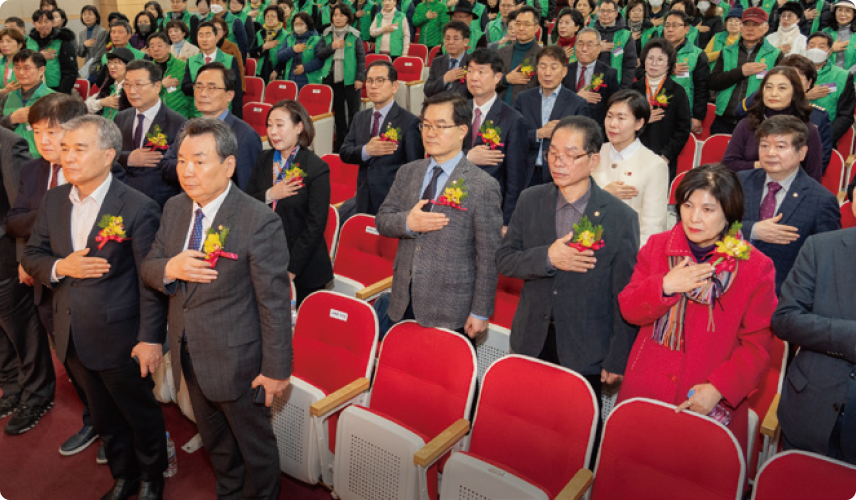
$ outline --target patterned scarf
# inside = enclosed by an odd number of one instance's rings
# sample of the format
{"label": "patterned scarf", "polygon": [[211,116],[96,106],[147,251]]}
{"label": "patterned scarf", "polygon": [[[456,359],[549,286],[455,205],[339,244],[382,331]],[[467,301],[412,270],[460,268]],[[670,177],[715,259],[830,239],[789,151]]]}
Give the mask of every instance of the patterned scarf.
{"label": "patterned scarf", "polygon": [[[282,152],[278,151],[275,152],[273,162],[273,185],[284,181],[286,174],[286,172],[295,159],[296,155],[300,148],[299,145],[293,148],[290,154],[285,162],[283,162]],[[275,210],[277,205],[278,200],[274,200],[272,204],[272,209]]]}

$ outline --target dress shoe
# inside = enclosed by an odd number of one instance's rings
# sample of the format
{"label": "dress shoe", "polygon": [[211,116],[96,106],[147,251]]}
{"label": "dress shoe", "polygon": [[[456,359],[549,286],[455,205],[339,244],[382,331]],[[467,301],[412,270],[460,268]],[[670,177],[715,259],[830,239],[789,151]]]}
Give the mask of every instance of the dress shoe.
{"label": "dress shoe", "polygon": [[0,419],[3,419],[13,414],[20,402],[19,396],[15,395],[11,395],[9,396],[3,396],[0,400]]}
{"label": "dress shoe", "polygon": [[129,480],[124,478],[119,478],[115,480],[112,489],[102,496],[101,500],[125,500],[136,494],[139,487],[140,479]]}
{"label": "dress shoe", "polygon": [[54,405],[54,401],[52,400],[44,404],[35,404],[19,403],[19,404],[14,414],[5,427],[4,432],[9,435],[20,435],[34,428],[44,414]]}
{"label": "dress shoe", "polygon": [[141,481],[137,495],[137,500],[163,500],[164,481],[162,477],[153,481]]}
{"label": "dress shoe", "polygon": [[60,455],[67,456],[75,455],[90,446],[99,436],[95,431],[92,425],[82,427],[79,431],[64,442],[59,450]]}

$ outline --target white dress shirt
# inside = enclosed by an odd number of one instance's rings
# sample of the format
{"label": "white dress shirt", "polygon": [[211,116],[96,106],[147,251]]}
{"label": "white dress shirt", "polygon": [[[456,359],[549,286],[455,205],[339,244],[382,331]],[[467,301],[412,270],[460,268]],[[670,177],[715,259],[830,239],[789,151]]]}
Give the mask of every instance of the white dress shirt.
{"label": "white dress shirt", "polygon": [[497,98],[496,92],[493,97],[481,106],[476,105],[474,100],[473,103],[474,106],[473,111],[473,121],[471,122],[471,126],[475,121],[475,112],[478,108],[481,112],[480,121],[480,125],[483,125],[485,123],[487,115],[490,111],[493,105]]}
{"label": "white dress shirt", "polygon": [[582,63],[578,63],[577,73],[574,82],[574,86],[579,81],[580,75],[580,71],[584,71],[585,77],[585,87],[589,86],[594,73],[594,69],[597,61],[595,61],[585,67]]}
{"label": "white dress shirt", "polygon": [[[776,203],[774,215],[778,214],[780,208],[799,170],[798,168],[790,175],[781,181],[777,181],[781,188],[776,192],[775,197]],[[759,203],[762,203],[769,191],[769,183],[775,181],[768,175],[766,175],[762,191],[762,195]],[[752,230],[749,236],[750,240],[758,240],[755,229],[755,225],[753,225]]]}
{"label": "white dress shirt", "polygon": [[[233,183],[230,181],[226,189],[216,198],[210,202],[204,207],[202,207],[203,217],[202,230],[204,243],[205,236],[212,224],[214,219],[227,195]],[[194,201],[192,208],[192,213],[191,220],[183,247],[184,250],[188,249],[189,241],[192,234],[196,215],[196,210],[201,207]]]}
{"label": "white dress shirt", "polygon": [[[71,217],[71,232],[73,248],[75,252],[86,248],[87,240],[95,225],[97,216],[112,182],[112,174],[108,174],[107,179],[87,197],[81,200],[78,188],[74,185],[69,194],[69,198],[72,204]],[[55,274],[58,260],[53,263],[51,275],[51,282],[57,282],[65,277]]]}
{"label": "white dress shirt", "polygon": [[[159,99],[158,102],[146,111],[141,113],[139,110],[136,110],[132,127],[132,133],[131,138],[135,137],[139,120],[138,116],[141,114],[144,116],[143,123],[142,145],[146,144],[146,135],[150,130],[154,120],[161,107],[162,103]],[[133,148],[137,149],[143,146],[140,144],[135,144]]]}

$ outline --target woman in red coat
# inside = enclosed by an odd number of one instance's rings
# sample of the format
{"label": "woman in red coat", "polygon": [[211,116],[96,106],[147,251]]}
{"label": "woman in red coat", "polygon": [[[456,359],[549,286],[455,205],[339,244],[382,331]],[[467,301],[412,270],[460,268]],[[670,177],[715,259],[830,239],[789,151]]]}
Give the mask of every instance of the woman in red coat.
{"label": "woman in red coat", "polygon": [[716,266],[719,256],[713,256],[717,244],[729,234],[729,228],[743,216],[743,193],[737,176],[722,164],[694,168],[686,174],[676,191],[676,203],[679,208],[679,222],[672,230],[652,236],[640,252],[630,283],[619,295],[619,305],[626,321],[642,326],[630,355],[618,401],[636,397],[645,397],[677,405],[679,410],[689,410],[707,416],[719,402],[731,412],[730,429],[746,453],[748,434],[748,395],[755,389],[768,362],[773,340],[769,320],[777,304],[775,289],[775,271],[771,260],[747,243],[743,253]]}

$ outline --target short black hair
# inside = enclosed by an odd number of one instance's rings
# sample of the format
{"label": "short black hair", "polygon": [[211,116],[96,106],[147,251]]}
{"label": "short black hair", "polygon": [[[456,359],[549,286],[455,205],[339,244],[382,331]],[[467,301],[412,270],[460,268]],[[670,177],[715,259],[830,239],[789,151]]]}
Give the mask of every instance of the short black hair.
{"label": "short black hair", "polygon": [[444,37],[449,29],[459,32],[464,39],[470,39],[471,30],[467,24],[461,21],[455,20],[451,20],[444,25],[442,32]]}
{"label": "short black hair", "polygon": [[397,71],[393,64],[388,61],[384,60],[377,60],[368,65],[366,69],[366,74],[374,67],[385,67],[388,73],[387,78],[392,82],[397,82]]}
{"label": "short black hair", "polygon": [[660,49],[668,58],[666,77],[673,74],[676,63],[676,51],[674,45],[665,38],[653,38],[645,45],[639,59],[644,72],[646,69],[645,64],[649,52],[653,49]]}
{"label": "short black hair", "polygon": [[472,120],[472,109],[465,98],[460,94],[448,91],[444,91],[427,98],[423,102],[420,117],[421,120],[424,116],[426,111],[429,106],[451,103],[453,107],[453,122],[456,126],[465,125],[470,128]]}
{"label": "short black hair", "polygon": [[40,0],[39,2],[40,8],[46,5],[50,5],[54,9],[58,8],[58,5],[56,0]]}
{"label": "short black hair", "polygon": [[111,29],[114,27],[123,27],[130,36],[133,32],[130,23],[126,20],[115,20],[109,23],[109,28]]}
{"label": "short black hair", "polygon": [[154,0],[150,0],[144,4],[144,11],[148,10],[149,6],[154,6],[157,13],[157,17],[156,21],[164,17],[164,13],[160,3]]}
{"label": "short black hair", "polygon": [[827,45],[830,49],[833,47],[834,41],[833,37],[827,33],[822,31],[818,31],[813,33],[807,37],[807,43],[813,39],[818,37],[822,38],[826,41]]}
{"label": "short black hair", "polygon": [[[644,123],[642,128],[635,133],[637,137],[643,132],[650,120],[651,111],[651,107],[648,99],[639,92],[635,90],[627,89],[617,91],[609,99],[606,108],[607,112],[613,106],[619,103],[626,103],[631,112],[636,120],[643,119]],[[664,77],[668,78],[668,74]]]}
{"label": "short black hair", "polygon": [[815,65],[807,57],[797,54],[791,54],[783,59],[780,63],[781,66],[786,66],[794,68],[799,73],[806,77],[810,86],[817,82],[817,70]]}
{"label": "short black hair", "polygon": [[604,142],[601,126],[594,119],[580,115],[571,115],[561,119],[554,129],[551,138],[560,130],[566,129],[583,134],[583,148],[587,154],[599,154]]}
{"label": "short black hair", "polygon": [[582,1],[588,3],[590,8],[593,13],[597,6],[596,0],[575,0],[573,4],[574,8],[576,8],[577,4]]}
{"label": "short black hair", "polygon": [[720,163],[704,165],[688,170],[676,188],[675,197],[677,212],[677,221],[681,220],[680,208],[696,190],[703,190],[708,192],[718,201],[722,208],[727,221],[725,228],[720,232],[720,237],[724,236],[735,221],[740,221],[744,216],[744,195],[741,184],[737,175],[725,165]]}
{"label": "short black hair", "polygon": [[576,26],[580,29],[584,27],[585,22],[584,17],[578,10],[568,7],[561,9],[556,17],[557,24],[562,17],[567,15],[571,16],[572,20]]}
{"label": "short black hair", "polygon": [[20,28],[25,28],[25,23],[22,18],[16,17],[10,17],[5,20],[5,24],[11,22],[15,24]]}
{"label": "short black hair", "polygon": [[355,19],[355,15],[352,9],[345,3],[340,2],[331,7],[331,19],[332,15],[335,11],[339,11],[340,13],[348,18],[347,25],[353,24]]}
{"label": "short black hair", "polygon": [[130,31],[130,22],[127,16],[120,12],[110,12],[107,19],[109,28],[111,27],[113,22],[117,20],[125,21],[129,26],[128,30]]}
{"label": "short black hair", "polygon": [[564,65],[567,65],[567,61],[568,59],[565,53],[564,49],[557,45],[549,45],[542,48],[539,52],[537,56],[535,61],[536,65],[545,57],[551,58],[560,62]]}
{"label": "short black hair", "polygon": [[315,28],[315,24],[312,18],[308,13],[304,12],[298,12],[293,16],[292,21],[292,29],[293,31],[294,20],[301,19],[307,27],[307,31],[313,31]]}
{"label": "short black hair", "polygon": [[809,129],[805,122],[794,116],[786,115],[777,115],[764,120],[758,127],[755,133],[757,143],[759,144],[763,138],[773,135],[783,135],[791,137],[791,142],[795,149],[798,150],[808,145],[809,133]]}
{"label": "short black hair", "polygon": [[[224,17],[214,16],[210,22],[215,26],[219,26],[222,32],[224,38],[228,36],[230,32],[230,28],[229,24]],[[215,30],[215,36],[216,34],[216,28]],[[197,31],[198,34],[198,28]]]}
{"label": "short black hair", "polygon": [[229,156],[236,157],[238,153],[238,145],[236,135],[229,126],[223,121],[213,118],[195,118],[186,122],[177,139],[179,146],[188,137],[195,137],[208,134],[212,135],[215,141],[217,153],[221,161],[225,161]]}
{"label": "short black hair", "polygon": [[14,55],[12,61],[14,66],[16,64],[22,63],[30,59],[37,68],[42,68],[46,66],[46,60],[40,52],[29,49],[22,49]]}
{"label": "short black hair", "polygon": [[210,28],[215,36],[216,36],[217,30],[216,26],[213,21],[207,21],[200,23],[197,28],[197,37],[202,28]]}
{"label": "short black hair", "polygon": [[48,17],[46,18],[52,22],[53,18],[52,10],[48,10],[38,9],[32,15],[32,20],[34,23],[40,20],[44,17]]}
{"label": "short black hair", "polygon": [[534,17],[536,25],[540,25],[541,19],[540,12],[532,6],[528,5],[523,5],[516,10],[518,16],[524,13],[531,13]]}
{"label": "short black hair", "polygon": [[666,14],[665,19],[667,19],[670,17],[679,17],[680,21],[687,27],[691,27],[692,19],[690,15],[683,11],[677,10],[671,10]]}
{"label": "short black hair", "polygon": [[502,59],[498,52],[487,48],[479,48],[472,52],[468,65],[469,64],[489,65],[493,73],[504,73],[504,64]]}
{"label": "short black hair", "polygon": [[68,18],[66,13],[63,9],[59,8],[55,8],[52,12],[57,13],[61,16],[60,17],[63,21],[61,27],[66,27],[68,23]]}
{"label": "short black hair", "polygon": [[315,129],[314,124],[309,114],[303,105],[297,101],[293,100],[281,100],[273,105],[267,115],[266,120],[266,124],[269,119],[271,114],[275,110],[280,109],[289,114],[292,124],[296,125],[301,122],[303,126],[303,131],[299,134],[298,145],[302,147],[307,148],[311,146],[315,137]]}
{"label": "short black hair", "polygon": [[279,22],[284,22],[284,14],[278,5],[269,4],[264,10],[263,13],[263,17],[265,17],[269,11],[275,11]]}
{"label": "short black hair", "polygon": [[204,71],[217,71],[221,72],[224,82],[225,92],[234,92],[238,84],[238,78],[236,74],[232,69],[228,68],[221,62],[212,62],[204,65],[197,71],[197,79]]}
{"label": "short black hair", "polygon": [[51,93],[37,100],[30,108],[28,115],[28,122],[31,126],[47,119],[49,126],[56,125],[62,125],[77,117],[86,115],[88,110],[82,99],[79,97],[68,94],[60,93]]}
{"label": "short black hair", "polygon": [[94,14],[95,18],[95,25],[101,25],[101,18],[100,13],[98,9],[95,5],[85,5],[81,10],[81,17],[84,12],[88,11]]}
{"label": "short black hair", "polygon": [[600,0],[600,1],[598,5],[601,9],[604,4],[612,4],[617,10],[619,6],[618,0]]}
{"label": "short black hair", "polygon": [[[167,22],[166,26],[164,31],[168,34],[170,29],[176,28],[181,30],[184,34],[185,39],[189,37],[190,33],[189,29],[186,24],[182,21],[174,19]],[[171,39],[170,42],[171,45]]]}
{"label": "short black hair", "polygon": [[697,9],[695,4],[693,0],[674,0],[671,5],[670,12],[675,12],[671,10],[676,4],[680,4],[684,6],[685,12],[690,19],[694,18],[697,14]]}
{"label": "short black hair", "polygon": [[[163,41],[167,45],[171,47],[172,43],[166,32],[162,31],[157,31],[147,37],[146,41],[147,47],[151,42],[151,41],[155,39],[159,39]],[[184,24],[179,21],[179,24]]]}
{"label": "short black hair", "polygon": [[134,32],[139,34],[139,19],[144,16],[149,18],[151,32],[154,32],[158,27],[158,20],[150,13],[146,11],[141,11],[135,16],[134,21]]}
{"label": "short black hair", "polygon": [[135,70],[146,70],[149,75],[150,82],[161,82],[163,77],[163,73],[159,66],[152,62],[147,60],[134,60],[127,64],[126,69],[126,73]]}
{"label": "short black hair", "polygon": [[288,5],[293,11],[294,9],[294,1],[292,0],[277,0],[276,5],[284,5],[282,4]]}

